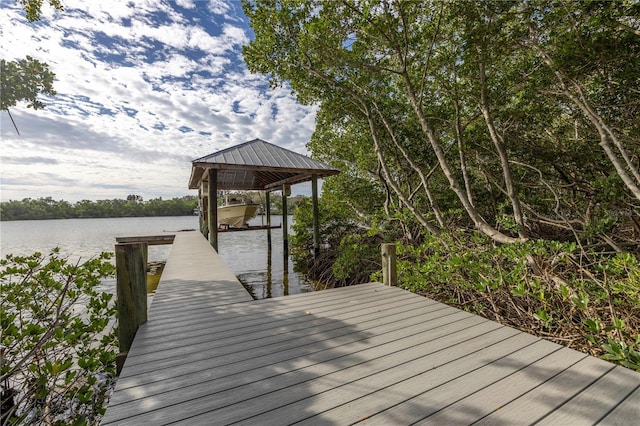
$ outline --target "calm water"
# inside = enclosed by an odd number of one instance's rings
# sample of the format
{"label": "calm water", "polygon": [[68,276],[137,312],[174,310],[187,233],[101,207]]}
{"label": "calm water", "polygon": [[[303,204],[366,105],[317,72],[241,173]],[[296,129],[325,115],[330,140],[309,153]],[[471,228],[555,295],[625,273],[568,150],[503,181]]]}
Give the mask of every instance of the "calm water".
{"label": "calm water", "polygon": [[[60,247],[62,253],[73,260],[90,258],[104,251],[114,252],[115,236],[130,235],[147,235],[167,231],[177,231],[189,229],[198,229],[198,216],[181,216],[175,217],[79,219],[0,222],[0,252],[3,258],[5,254],[27,255],[38,251],[45,253],[55,247]],[[219,234],[219,254],[253,295],[256,299],[312,291],[312,285],[304,281],[303,277],[293,271],[293,261],[288,261],[288,273],[284,274],[282,250],[282,229],[272,229],[272,260],[268,260],[266,230],[223,233]],[[171,249],[171,245],[149,246],[149,261],[161,261],[166,260]],[[272,216],[272,224],[277,225],[281,223],[281,216]],[[263,218],[257,216],[249,224],[260,225]],[[104,286],[111,287],[115,286],[115,281],[107,281]]]}

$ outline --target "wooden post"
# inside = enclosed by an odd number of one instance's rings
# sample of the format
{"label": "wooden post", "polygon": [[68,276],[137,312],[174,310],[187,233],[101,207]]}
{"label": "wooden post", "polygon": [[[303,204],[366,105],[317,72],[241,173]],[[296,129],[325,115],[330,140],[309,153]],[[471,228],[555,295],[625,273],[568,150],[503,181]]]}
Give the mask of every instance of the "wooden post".
{"label": "wooden post", "polygon": [[289,295],[289,285],[288,268],[284,270],[283,275],[283,295],[285,296]]}
{"label": "wooden post", "polygon": [[270,259],[272,247],[271,232],[271,208],[270,195],[270,191],[266,191],[265,197],[266,199],[266,204],[267,226],[267,241],[269,257]]}
{"label": "wooden post", "polygon": [[396,251],[396,247],[394,243],[383,243],[381,246],[382,268],[383,280],[383,284],[391,286],[397,285]]}
{"label": "wooden post", "polygon": [[284,184],[282,188],[282,223],[283,245],[283,257],[284,273],[287,274],[288,272],[288,253],[289,255],[288,246],[288,220],[287,199],[287,195],[288,185]]}
{"label": "wooden post", "polygon": [[209,237],[209,241],[213,248],[218,252],[218,231],[217,204],[217,170],[209,167],[208,172],[208,219]]}
{"label": "wooden post", "polygon": [[317,260],[319,258],[320,250],[320,233],[318,201],[318,195],[317,174],[312,174],[312,193],[313,215],[313,234],[314,256],[314,260]]}
{"label": "wooden post", "polygon": [[202,185],[202,183],[198,189],[198,213],[199,229],[202,234],[204,234],[204,229],[205,225],[204,220],[204,212],[202,207],[203,203]]}
{"label": "wooden post", "polygon": [[115,246],[117,278],[118,331],[119,347],[121,352],[128,352],[139,327],[147,321],[147,288],[146,284],[147,276],[146,270],[147,264],[147,243],[120,243]]}
{"label": "wooden post", "polygon": [[266,281],[267,279],[266,286],[266,298],[271,298],[272,296],[272,276],[273,278],[272,269],[272,251],[269,249],[267,253],[267,266]]}

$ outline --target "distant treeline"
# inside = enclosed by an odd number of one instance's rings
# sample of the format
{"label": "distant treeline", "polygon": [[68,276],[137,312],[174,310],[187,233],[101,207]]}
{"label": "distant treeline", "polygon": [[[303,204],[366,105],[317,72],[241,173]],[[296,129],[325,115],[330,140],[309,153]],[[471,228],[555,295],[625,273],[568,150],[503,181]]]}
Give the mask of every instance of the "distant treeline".
{"label": "distant treeline", "polygon": [[36,199],[26,198],[20,201],[10,201],[0,203],[0,221],[22,220],[57,219],[80,218],[134,217],[165,216],[178,216],[193,215],[198,203],[197,196],[185,196],[180,198],[164,199],[160,198],[143,201],[143,197],[136,195],[130,195],[125,199],[100,200],[96,201],[83,200],[73,204],[63,200],[58,201],[49,197]]}

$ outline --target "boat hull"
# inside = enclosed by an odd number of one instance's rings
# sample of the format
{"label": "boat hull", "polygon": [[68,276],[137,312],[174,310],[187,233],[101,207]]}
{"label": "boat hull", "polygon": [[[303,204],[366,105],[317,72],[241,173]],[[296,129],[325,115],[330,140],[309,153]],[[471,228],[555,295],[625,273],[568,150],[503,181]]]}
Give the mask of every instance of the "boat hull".
{"label": "boat hull", "polygon": [[242,227],[247,226],[247,222],[256,216],[258,207],[258,204],[237,204],[235,205],[221,206],[217,208],[218,224],[219,227]]}

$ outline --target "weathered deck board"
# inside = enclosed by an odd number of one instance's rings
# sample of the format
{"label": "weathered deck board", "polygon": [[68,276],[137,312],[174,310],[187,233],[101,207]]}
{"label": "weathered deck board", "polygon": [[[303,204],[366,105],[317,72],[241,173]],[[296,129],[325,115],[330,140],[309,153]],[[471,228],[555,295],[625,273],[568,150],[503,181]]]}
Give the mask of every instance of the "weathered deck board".
{"label": "weathered deck board", "polygon": [[174,234],[161,234],[163,235],[141,236],[124,236],[116,237],[117,243],[132,243],[145,242],[149,245],[164,245],[173,244],[174,238]]}
{"label": "weathered deck board", "polygon": [[[362,338],[360,334],[337,329],[323,335],[325,340],[303,345],[300,341],[279,347],[277,351],[269,351],[270,347],[263,351],[253,351],[239,359],[237,353],[219,357],[213,362],[207,359],[188,364],[188,369],[167,369],[155,374],[156,382],[148,383],[145,387],[147,394],[164,393],[165,397],[170,398],[169,392],[188,384],[195,394],[197,386],[201,384],[204,389],[211,389],[211,377],[220,380],[216,385],[222,386],[222,380],[237,383],[263,379],[279,374],[264,368],[270,366],[274,369],[285,366],[289,362],[297,362],[299,368],[322,362],[326,362],[336,357],[334,351],[340,345],[350,344],[355,352],[397,340],[407,335],[409,329],[421,330],[415,326],[415,321],[400,321],[396,324],[378,324],[370,320],[371,327],[367,331],[375,331],[375,338]],[[429,319],[432,327],[439,327],[454,318],[450,316],[436,318],[437,312],[424,312],[423,318]],[[145,375],[140,375],[136,378],[128,381],[129,387],[138,386],[144,383]],[[177,398],[183,397],[178,393]],[[426,326],[423,330],[428,331]]]}
{"label": "weathered deck board", "polygon": [[546,424],[628,424],[638,420],[640,403],[640,374],[396,288],[375,283],[311,293],[254,301],[199,233],[178,233],[150,311],[150,320],[138,332],[102,424],[235,424],[280,425],[300,422],[310,424],[352,424],[360,421],[372,424],[468,424],[478,421],[487,424],[527,424],[539,421]]}
{"label": "weathered deck board", "polygon": [[[607,424],[624,424],[622,419],[615,421],[615,413],[610,413],[615,404],[630,396],[634,389],[638,392],[640,388],[640,375],[628,375],[626,370],[619,368],[614,368],[602,377],[565,404],[561,409],[550,414],[541,421],[540,425],[550,425],[567,424],[580,418],[586,421],[607,417]],[[629,400],[635,400],[635,418],[640,420],[640,405],[636,397]],[[624,408],[624,403],[619,409],[631,414],[630,407]]]}

